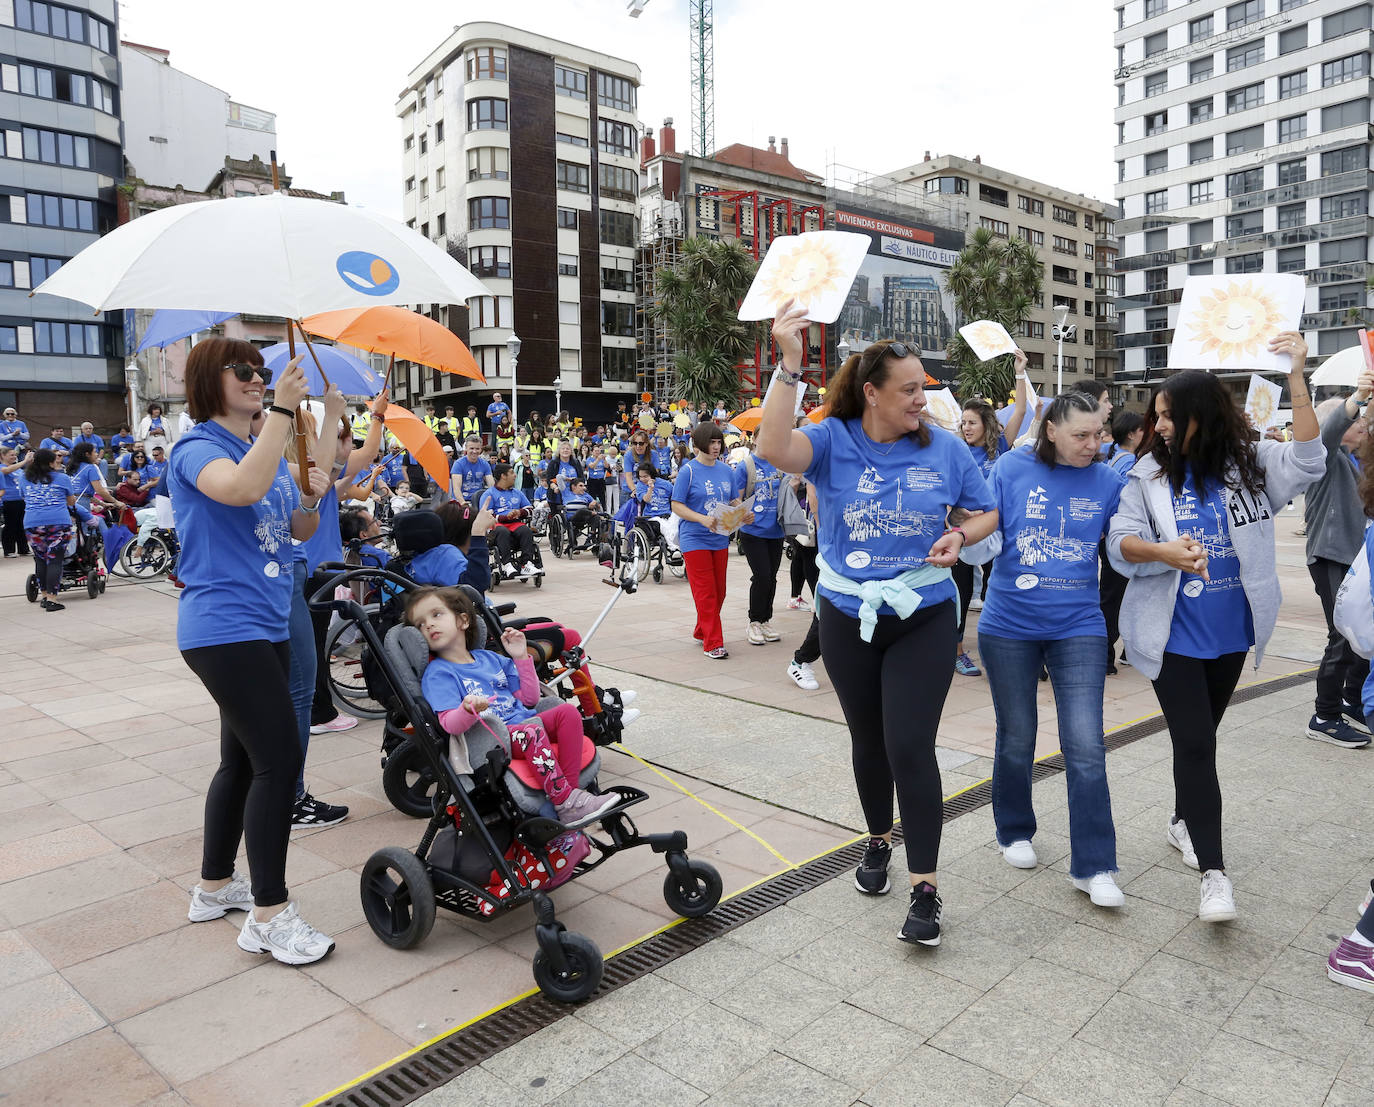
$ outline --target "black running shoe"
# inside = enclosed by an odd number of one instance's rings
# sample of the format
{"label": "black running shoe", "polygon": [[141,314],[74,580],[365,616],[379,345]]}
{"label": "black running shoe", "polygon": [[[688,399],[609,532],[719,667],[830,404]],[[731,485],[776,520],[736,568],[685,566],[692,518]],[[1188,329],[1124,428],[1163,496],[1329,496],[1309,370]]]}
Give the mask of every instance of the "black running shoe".
{"label": "black running shoe", "polygon": [[297,828],[334,826],[347,818],[349,811],[348,806],[332,805],[316,799],[310,793],[306,793],[294,803],[292,815],[292,827]]}
{"label": "black running shoe", "polygon": [[941,938],[942,901],[936,888],[926,881],[911,890],[909,910],[904,925],[898,933],[899,939],[928,946],[939,946]]}
{"label": "black running shoe", "polygon": [[862,861],[855,874],[855,886],[861,892],[868,895],[877,895],[886,894],[890,889],[888,869],[892,851],[891,845],[880,837],[872,837],[866,849]]}

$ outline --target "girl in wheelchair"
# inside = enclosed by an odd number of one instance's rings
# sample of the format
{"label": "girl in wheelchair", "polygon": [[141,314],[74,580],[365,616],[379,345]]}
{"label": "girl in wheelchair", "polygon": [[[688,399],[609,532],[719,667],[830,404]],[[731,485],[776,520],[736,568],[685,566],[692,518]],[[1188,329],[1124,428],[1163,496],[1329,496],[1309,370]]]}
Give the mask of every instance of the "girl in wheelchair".
{"label": "girl in wheelchair", "polygon": [[[651,463],[641,463],[636,471],[634,485],[634,497],[640,504],[640,512],[634,523],[635,528],[644,531],[651,551],[656,548],[660,540],[665,537],[662,528],[663,520],[671,515],[672,484],[661,476]],[[626,534],[626,559],[633,558],[632,534]]]}
{"label": "girl in wheelchair", "polygon": [[423,633],[432,655],[421,681],[421,691],[447,733],[461,736],[479,722],[479,716],[490,708],[510,730],[512,756],[531,763],[562,824],[587,823],[620,802],[615,794],[595,795],[577,787],[583,743],[582,717],[574,706],[566,702],[537,715],[530,709],[540,698],[539,682],[526,648],[525,635],[518,629],[506,628],[500,641],[509,656],[476,648],[478,614],[470,598],[457,588],[421,588],[412,593],[406,605],[406,621]]}

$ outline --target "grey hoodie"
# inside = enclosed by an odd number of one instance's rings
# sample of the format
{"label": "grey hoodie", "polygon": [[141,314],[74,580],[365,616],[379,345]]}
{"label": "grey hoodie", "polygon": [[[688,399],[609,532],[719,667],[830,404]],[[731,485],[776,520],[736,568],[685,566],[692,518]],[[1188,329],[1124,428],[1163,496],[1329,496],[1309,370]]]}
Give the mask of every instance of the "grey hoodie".
{"label": "grey hoodie", "polygon": [[[1151,680],[1158,676],[1170,632],[1181,572],[1161,562],[1131,563],[1121,555],[1121,541],[1130,535],[1151,542],[1169,542],[1179,537],[1168,478],[1149,454],[1139,460],[1130,473],[1106,540],[1110,565],[1129,579],[1120,613],[1120,629],[1133,665]],[[1257,445],[1257,462],[1265,477],[1265,491],[1256,499],[1237,486],[1239,480],[1228,474],[1226,499],[1229,534],[1238,559],[1240,577],[1252,615],[1256,640],[1253,662],[1257,668],[1276,623],[1281,594],[1276,571],[1274,517],[1277,511],[1325,472],[1326,450],[1320,438],[1307,442],[1261,440]]]}

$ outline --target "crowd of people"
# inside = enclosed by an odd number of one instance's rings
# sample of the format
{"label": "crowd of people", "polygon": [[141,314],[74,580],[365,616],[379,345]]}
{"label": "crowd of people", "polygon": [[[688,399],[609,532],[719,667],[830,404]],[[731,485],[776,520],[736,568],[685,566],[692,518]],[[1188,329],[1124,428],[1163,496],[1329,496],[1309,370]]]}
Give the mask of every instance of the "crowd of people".
{"label": "crowd of people", "polygon": [[[943,925],[938,868],[943,803],[934,742],[953,677],[986,678],[997,723],[992,792],[997,841],[1008,865],[1037,867],[1032,789],[1039,681],[1051,682],[1068,790],[1071,881],[1099,908],[1122,906],[1101,713],[1106,679],[1128,663],[1150,679],[1173,743],[1174,809],[1163,834],[1200,876],[1198,917],[1212,923],[1237,917],[1224,857],[1216,735],[1249,653],[1258,665],[1278,618],[1274,517],[1304,493],[1308,563],[1330,632],[1307,735],[1349,749],[1370,744],[1368,665],[1333,626],[1336,590],[1367,544],[1363,517],[1374,505],[1365,410],[1374,374],[1314,412],[1303,374],[1307,349],[1298,333],[1279,334],[1270,349],[1289,356],[1293,422],[1277,434],[1256,434],[1216,376],[1185,368],[1161,383],[1145,413],[1114,412],[1104,386],[1091,382],[1034,405],[1019,350],[1010,404],[968,399],[955,429],[931,422],[919,352],[898,341],[878,341],[840,366],[820,421],[797,418],[805,315],[794,308],[773,322],[781,357],[754,437],[736,434],[724,409],[622,403],[612,421],[596,425],[532,411],[518,425],[498,392],[486,407],[424,417],[451,459],[443,485],[385,430],[386,392],[349,416],[338,392],[325,396],[321,423],[296,418],[305,380],[294,364],[274,382],[252,346],[220,338],[197,344],[187,368],[188,415],[175,424],[154,404],[134,437],[126,426],[106,444],[88,422],[70,439],[58,426],[34,448],[14,408],[0,422],[5,556],[33,555],[46,610],[57,610],[61,557],[73,521],[105,506],[170,499],[182,541],[178,645],[222,710],[222,758],[207,800],[205,858],[190,913],[198,921],[248,909],[240,945],[300,964],[333,948],[289,903],[283,873],[291,826],[331,826],[348,811],[313,799],[304,784],[309,735],[354,727],[328,693],[327,620],[304,604],[349,542],[375,540],[382,523],[416,511],[410,573],[421,586],[487,589],[502,572],[527,579],[543,574],[533,523],[557,511],[576,541],[608,558],[630,553],[636,531],[680,554],[695,611],[693,636],[708,659],[729,658],[721,621],[732,541],[748,563],[747,642],[754,647],[781,641],[773,622],[784,552],[790,554],[788,608],[814,610],[806,637],[786,665],[786,676],[805,691],[820,688],[813,665],[822,658],[851,734],[854,781],[871,837],[854,881],[862,894],[888,893],[895,813],[901,817],[910,892],[901,939],[938,946]],[[413,617],[457,673],[489,665],[463,634],[473,615],[450,592],[423,592]],[[515,725],[530,723],[528,676],[519,663],[482,675],[481,694],[445,695],[442,709],[457,726],[498,701]],[[1342,943],[1345,980],[1374,986],[1374,919]],[[545,781],[561,811],[596,807],[568,772]],[[529,755],[553,767],[563,719],[534,724]],[[232,869],[240,836],[247,842],[251,882]],[[969,611],[977,611],[977,664],[964,640]],[[300,436],[312,463],[300,474]]]}

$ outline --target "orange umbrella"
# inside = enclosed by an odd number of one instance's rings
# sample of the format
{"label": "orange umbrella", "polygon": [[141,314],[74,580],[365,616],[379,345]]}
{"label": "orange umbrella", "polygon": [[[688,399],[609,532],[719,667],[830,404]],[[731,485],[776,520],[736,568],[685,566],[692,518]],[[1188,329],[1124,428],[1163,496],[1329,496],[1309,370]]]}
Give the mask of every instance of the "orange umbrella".
{"label": "orange umbrella", "polygon": [[762,407],[751,407],[744,410],[727,420],[742,432],[756,432],[761,421]]}
{"label": "orange umbrella", "polygon": [[447,488],[450,481],[450,464],[444,450],[431,430],[420,418],[405,408],[390,402],[385,412],[386,427],[419,462],[430,476],[443,488]]}
{"label": "orange umbrella", "polygon": [[807,418],[810,422],[818,424],[824,419],[827,413],[827,408],[824,404],[814,408],[807,414]]}
{"label": "orange umbrella", "polygon": [[326,312],[307,317],[301,322],[305,331],[371,352],[383,353],[483,382],[485,379],[469,349],[446,327],[416,312],[395,305],[379,305],[373,307]]}

